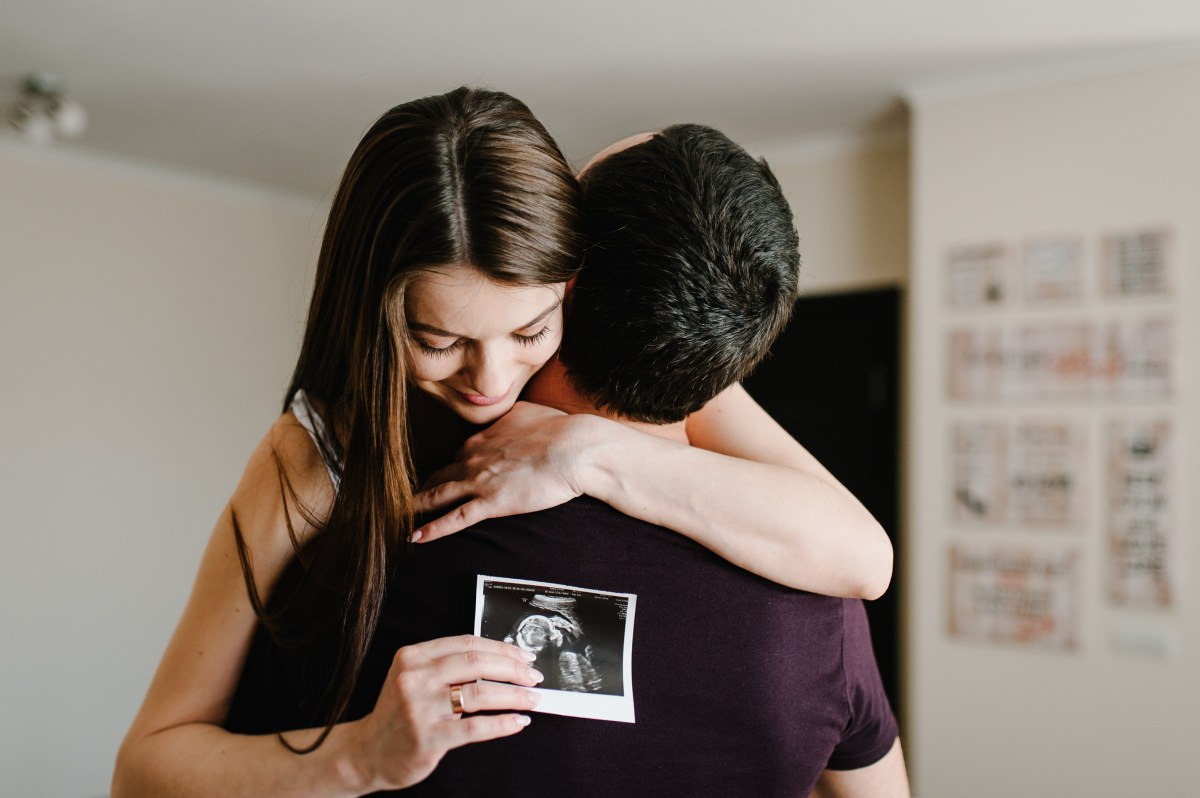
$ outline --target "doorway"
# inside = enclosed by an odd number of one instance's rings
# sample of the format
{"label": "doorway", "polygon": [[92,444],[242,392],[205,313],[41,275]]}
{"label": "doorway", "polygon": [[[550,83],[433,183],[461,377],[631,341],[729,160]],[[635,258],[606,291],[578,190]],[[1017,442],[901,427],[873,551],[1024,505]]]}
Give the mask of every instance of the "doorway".
{"label": "doorway", "polygon": [[865,603],[872,628],[872,639],[883,682],[897,718],[901,718],[899,641],[900,541],[897,536],[899,462],[898,458],[900,293],[895,288],[799,299],[790,325],[779,338],[766,361],[743,383],[749,393],[857,497],[890,534],[896,559],[891,586],[879,600]]}

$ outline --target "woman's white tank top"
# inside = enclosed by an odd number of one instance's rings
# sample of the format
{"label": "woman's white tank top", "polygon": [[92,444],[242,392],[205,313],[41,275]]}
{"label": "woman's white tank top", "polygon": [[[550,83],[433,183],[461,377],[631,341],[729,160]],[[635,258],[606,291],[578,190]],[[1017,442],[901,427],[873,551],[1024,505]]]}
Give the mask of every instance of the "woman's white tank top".
{"label": "woman's white tank top", "polygon": [[299,422],[309,434],[322,458],[333,487],[336,493],[340,488],[340,483],[342,463],[338,460],[321,445],[321,440],[330,441],[324,421],[315,410],[303,389],[297,389],[289,408]]}

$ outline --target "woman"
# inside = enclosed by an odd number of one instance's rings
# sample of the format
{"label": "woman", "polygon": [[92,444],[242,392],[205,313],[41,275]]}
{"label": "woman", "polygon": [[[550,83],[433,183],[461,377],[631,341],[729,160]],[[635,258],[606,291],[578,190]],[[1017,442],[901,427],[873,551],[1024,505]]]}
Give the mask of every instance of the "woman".
{"label": "woman", "polygon": [[[285,412],[260,444],[209,542],[191,598],[118,757],[113,795],[353,795],[408,786],[426,777],[448,748],[519,732],[537,700],[528,688],[542,679],[519,647],[470,637],[435,640],[399,650],[373,710],[358,720],[340,722],[377,618],[384,585],[411,531],[416,480],[450,458],[468,434],[511,410],[525,382],[558,347],[563,292],[579,261],[578,188],[554,143],[522,104],[501,93],[461,89],[396,107],[370,129],[352,157],[334,200],[324,238],[306,332]],[[336,642],[332,681],[316,713],[329,724],[284,735],[234,735],[222,728],[257,618],[280,641],[320,638]],[[817,470],[801,471],[793,448],[774,441],[767,456],[787,462],[762,465],[719,458],[720,465],[757,483],[768,468],[774,477],[793,478],[829,519],[851,518],[848,535],[817,526],[798,535],[793,550],[833,537],[834,569],[843,580],[863,570],[852,553],[879,530],[847,493]],[[728,557],[770,577],[774,567],[760,546],[682,523],[676,527]],[[719,450],[738,435],[710,419],[698,429]],[[303,579],[276,595],[278,576],[297,558]],[[447,697],[470,710],[500,710],[502,714],[457,718]],[[543,453],[571,447],[570,437],[549,432]],[[715,461],[696,461],[697,474],[713,474]],[[729,498],[744,507],[759,496]],[[750,440],[764,440],[761,425]]]}

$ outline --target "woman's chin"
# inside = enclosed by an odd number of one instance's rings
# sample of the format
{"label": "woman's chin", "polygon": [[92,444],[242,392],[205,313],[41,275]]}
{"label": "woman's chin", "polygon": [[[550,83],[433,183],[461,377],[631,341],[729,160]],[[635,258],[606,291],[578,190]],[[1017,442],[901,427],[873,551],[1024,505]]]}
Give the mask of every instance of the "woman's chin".
{"label": "woman's chin", "polygon": [[464,419],[474,424],[481,425],[491,424],[500,418],[511,409],[511,405],[506,405],[502,408],[493,407],[491,408],[476,408],[477,412],[470,414],[461,414]]}
{"label": "woman's chin", "polygon": [[512,409],[514,402],[507,399],[493,404],[485,405],[475,404],[456,397],[446,403],[455,413],[465,420],[473,424],[481,425],[493,423]]}

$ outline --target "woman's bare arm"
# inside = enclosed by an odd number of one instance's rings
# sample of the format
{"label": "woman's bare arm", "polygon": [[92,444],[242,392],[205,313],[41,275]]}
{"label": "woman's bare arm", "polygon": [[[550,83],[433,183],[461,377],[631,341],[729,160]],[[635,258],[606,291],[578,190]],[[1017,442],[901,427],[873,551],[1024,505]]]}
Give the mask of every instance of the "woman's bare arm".
{"label": "woman's bare arm", "polygon": [[[533,685],[532,673],[515,648],[497,643],[478,654],[478,638],[453,638],[400,650],[375,711],[359,722],[339,724],[315,753],[299,756],[286,749],[275,736],[234,735],[222,728],[256,626],[234,541],[231,513],[235,511],[252,559],[256,584],[263,599],[293,554],[287,519],[302,541],[314,531],[301,512],[283,498],[276,460],[277,456],[299,498],[319,518],[325,516],[334,496],[321,460],[305,431],[289,413],[279,420],[253,454],[235,494],[213,531],[185,611],[165,652],[143,704],[118,752],[112,796],[350,796],[413,782],[427,775],[446,748],[521,730],[513,715],[458,720],[449,711],[447,678],[471,681],[482,667],[501,680]],[[477,708],[530,708],[532,703],[522,688],[497,684],[502,690],[470,695]],[[311,741],[318,730],[296,732],[295,743]]]}
{"label": "woman's bare arm", "polygon": [[879,761],[869,766],[855,770],[843,771],[826,770],[822,773],[810,798],[912,798],[900,740],[897,739],[890,751]]}
{"label": "woman's bare arm", "polygon": [[417,496],[419,508],[429,510],[467,499],[466,503],[418,530],[423,541],[433,540],[488,517],[545,509],[582,494],[595,496],[627,514],[681,532],[737,565],[781,584],[834,596],[877,598],[891,579],[892,549],[885,532],[860,502],[759,407],[740,385],[734,385],[688,419],[686,428],[692,447],[644,433],[614,421],[588,415],[569,415],[521,403],[513,412],[467,442],[463,460],[436,475],[430,487]]}

